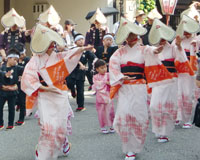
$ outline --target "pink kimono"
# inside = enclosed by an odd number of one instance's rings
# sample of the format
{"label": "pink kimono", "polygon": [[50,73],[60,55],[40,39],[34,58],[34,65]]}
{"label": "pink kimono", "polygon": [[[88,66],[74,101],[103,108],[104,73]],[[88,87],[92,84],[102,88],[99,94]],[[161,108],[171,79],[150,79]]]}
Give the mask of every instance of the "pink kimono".
{"label": "pink kimono", "polygon": [[[109,67],[111,90],[111,97],[118,93],[117,105],[117,109],[114,121],[114,128],[121,138],[122,142],[122,148],[124,153],[132,152],[137,153],[141,152],[143,148],[146,136],[149,123],[148,115],[147,102],[147,87],[146,82],[144,78],[144,72],[150,87],[165,83],[172,81],[172,77],[167,70],[159,60],[159,59],[154,56],[153,52],[153,48],[148,46],[144,47],[137,43],[132,48],[127,45],[117,50],[112,56],[110,60]],[[135,80],[121,80],[125,75],[131,77],[135,77]]]}
{"label": "pink kimono", "polygon": [[105,75],[99,74],[94,75],[93,80],[94,84],[93,85],[93,90],[97,91],[96,92],[96,108],[98,115],[99,123],[101,128],[107,127],[111,127],[113,126],[114,114],[114,106],[113,102],[110,98],[110,86],[106,83],[109,82],[109,74],[107,73],[103,74]]}
{"label": "pink kimono", "polygon": [[[150,108],[152,121],[152,131],[157,135],[163,136],[167,136],[171,134],[171,133],[174,128],[174,124],[176,120],[177,116],[177,110],[178,84],[177,79],[179,74],[183,74],[181,68],[189,68],[188,71],[193,72],[192,71],[185,55],[184,50],[180,51],[178,49],[175,45],[170,45],[168,42],[164,47],[162,52],[160,54],[156,55],[162,62],[168,70],[173,77],[173,81],[170,82],[162,85],[156,86],[152,88],[152,95],[150,104]],[[189,72],[184,71],[186,72],[183,73],[186,74],[190,75]]]}
{"label": "pink kimono", "polygon": [[192,37],[188,39],[184,38],[181,45],[182,45],[182,47],[185,51],[185,53],[187,57],[191,67],[194,72],[190,74],[184,73],[179,74],[178,79],[178,107],[177,120],[183,121],[185,123],[190,122],[192,114],[193,100],[195,93],[196,86],[195,82],[195,78],[194,73],[197,69],[197,61],[195,49],[191,44],[192,40],[196,40]]}
{"label": "pink kimono", "polygon": [[[69,51],[58,53],[53,52],[50,56],[45,53],[41,55],[33,56],[25,68],[22,78],[21,85],[22,90],[30,97],[31,103],[37,106],[39,113],[40,117],[41,131],[37,148],[37,156],[39,160],[56,160],[67,135],[67,134],[71,132],[70,117],[73,116],[73,112],[69,103],[67,87],[64,83],[65,79],[69,74],[76,66],[81,56],[81,52],[77,49],[74,49]],[[57,89],[58,93],[42,91],[38,88],[42,85],[41,83],[41,79],[50,87]],[[40,79],[38,75],[41,75]]]}

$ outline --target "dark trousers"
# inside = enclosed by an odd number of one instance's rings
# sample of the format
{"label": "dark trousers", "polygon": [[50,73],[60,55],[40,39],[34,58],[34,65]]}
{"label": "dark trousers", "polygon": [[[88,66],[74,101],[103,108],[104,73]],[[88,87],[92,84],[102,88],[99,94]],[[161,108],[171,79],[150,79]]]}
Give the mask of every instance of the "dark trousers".
{"label": "dark trousers", "polygon": [[92,72],[88,70],[87,72],[86,70],[86,76],[91,87],[93,84],[93,76]]}
{"label": "dark trousers", "polygon": [[77,95],[76,100],[78,107],[84,107],[84,81],[82,80],[77,80],[73,78],[67,78],[67,85],[69,89],[73,92],[75,92],[76,89],[77,91]]}
{"label": "dark trousers", "polygon": [[26,103],[25,105],[26,98],[26,94],[21,90],[19,90],[19,93],[17,97],[17,104],[20,108],[19,119],[19,121],[23,122],[25,117],[26,111]]}
{"label": "dark trousers", "polygon": [[6,100],[8,103],[8,124],[9,126],[13,126],[14,125],[15,109],[16,100],[17,96],[10,96],[4,97],[0,96],[0,125],[3,125],[4,124],[3,117],[3,110]]}

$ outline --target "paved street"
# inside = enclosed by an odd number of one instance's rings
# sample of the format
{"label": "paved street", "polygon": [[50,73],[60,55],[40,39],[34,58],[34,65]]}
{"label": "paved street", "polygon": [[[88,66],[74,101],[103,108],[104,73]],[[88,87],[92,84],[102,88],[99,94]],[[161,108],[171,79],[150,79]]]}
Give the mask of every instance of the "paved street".
{"label": "paved street", "polygon": [[[75,118],[72,119],[73,133],[69,138],[72,144],[72,148],[69,156],[64,158],[58,158],[61,160],[123,160],[125,155],[121,151],[121,143],[119,138],[116,133],[114,134],[104,135],[100,133],[99,128],[95,106],[95,96],[90,92],[86,92],[86,103],[85,105],[87,109],[86,111],[78,113],[75,112]],[[172,136],[170,137],[171,141],[165,144],[159,144],[156,140],[150,129],[149,130],[144,149],[142,153],[137,156],[137,160],[200,160],[200,129],[195,127],[189,130],[185,130],[177,127]],[[0,132],[0,160],[34,160],[34,150],[37,143],[38,138],[39,134],[39,128],[37,125],[37,120],[32,116],[26,120],[26,124],[20,127],[16,127],[15,130],[9,131],[4,130]],[[73,110],[75,110],[76,107],[74,99],[70,98]],[[7,124],[7,110],[5,110],[4,113],[5,124]],[[16,115],[16,120],[18,117],[18,112]]]}

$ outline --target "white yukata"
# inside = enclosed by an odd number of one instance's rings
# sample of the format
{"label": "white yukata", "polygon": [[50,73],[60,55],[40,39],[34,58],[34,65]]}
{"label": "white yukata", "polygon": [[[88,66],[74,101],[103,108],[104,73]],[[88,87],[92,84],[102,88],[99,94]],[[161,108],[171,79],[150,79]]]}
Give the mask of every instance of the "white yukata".
{"label": "white yukata", "polygon": [[181,44],[182,47],[185,51],[185,53],[187,57],[191,67],[194,72],[190,72],[190,74],[184,73],[178,75],[178,107],[177,120],[182,121],[185,123],[189,122],[191,121],[192,111],[195,93],[196,86],[195,82],[195,78],[194,73],[197,69],[197,62],[196,53],[194,48],[191,44],[191,42],[195,39],[192,37],[190,38],[184,38]]}
{"label": "white yukata", "polygon": [[[177,112],[178,86],[177,80],[179,71],[181,72],[180,67],[180,61],[182,65],[182,67],[186,67],[190,65],[189,64],[185,55],[184,50],[180,51],[178,49],[175,45],[171,45],[167,42],[162,51],[160,54],[156,55],[161,60],[164,65],[168,70],[172,76],[174,80],[170,82],[162,85],[156,86],[152,88],[152,95],[150,104],[150,108],[152,121],[152,132],[158,135],[162,136],[166,136],[170,135],[174,128],[174,124],[176,120],[177,116]],[[185,65],[183,64],[188,63]]]}
{"label": "white yukata", "polygon": [[[21,85],[22,90],[29,96],[35,98],[30,98],[33,105],[37,105],[40,117],[41,131],[37,148],[38,160],[56,160],[67,135],[67,133],[71,132],[71,127],[69,119],[71,115],[73,117],[73,112],[69,103],[68,96],[67,88],[65,84],[64,85],[65,78],[76,66],[81,56],[81,52],[77,48],[72,50],[58,53],[54,52],[49,56],[49,55],[45,53],[41,55],[33,56],[25,68],[22,78]],[[38,88],[42,85],[38,75],[40,75],[44,81],[49,87],[53,87],[57,89],[59,93],[49,92],[43,91]]]}
{"label": "white yukata", "polygon": [[[122,148],[124,153],[132,152],[137,153],[141,152],[143,148],[146,136],[149,123],[148,115],[147,102],[147,89],[146,82],[144,79],[144,70],[147,78],[153,85],[156,85],[159,79],[161,81],[167,79],[168,74],[166,69],[161,63],[156,60],[155,56],[152,56],[152,51],[150,54],[147,48],[151,47],[143,47],[138,43],[131,48],[127,45],[117,50],[112,56],[110,60],[109,67],[111,90],[111,99],[118,91],[117,108],[116,113],[114,121],[114,128],[121,138],[122,142]],[[136,77],[136,80],[122,80],[125,74],[130,77]]]}

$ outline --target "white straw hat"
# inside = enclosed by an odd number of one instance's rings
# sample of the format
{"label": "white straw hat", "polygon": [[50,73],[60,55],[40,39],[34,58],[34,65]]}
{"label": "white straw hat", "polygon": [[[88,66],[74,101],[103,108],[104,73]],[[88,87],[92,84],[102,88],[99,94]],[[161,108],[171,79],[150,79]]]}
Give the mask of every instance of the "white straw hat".
{"label": "white straw hat", "polygon": [[96,21],[97,21],[101,24],[103,24],[107,23],[107,19],[106,18],[99,8],[98,7],[95,13],[90,19],[89,21],[91,24],[95,22]]}
{"label": "white straw hat", "polygon": [[144,11],[142,10],[137,10],[135,16],[136,17],[140,16],[141,15],[145,15]]}
{"label": "white straw hat", "polygon": [[183,15],[181,21],[178,26],[176,32],[176,34],[182,38],[184,37],[183,34],[184,36],[184,32],[186,32],[192,34],[196,33],[200,31],[200,26],[196,21],[189,17],[185,15]]}
{"label": "white straw hat", "polygon": [[120,24],[119,28],[116,34],[116,42],[117,44],[121,44],[126,40],[130,33],[131,33],[141,36],[145,34],[146,34],[147,30],[145,28],[138,25],[129,21],[126,19],[122,17],[121,16]]}
{"label": "white straw hat", "polygon": [[149,12],[147,16],[148,18],[154,20],[155,18],[160,19],[162,18],[162,15],[158,12],[157,8],[155,8]]}
{"label": "white straw hat", "polygon": [[158,19],[154,19],[154,21],[150,31],[149,34],[148,38],[151,45],[155,45],[159,43],[161,40],[162,39],[169,41],[171,41],[175,38],[176,34],[176,32],[170,27],[166,25],[159,20]]}
{"label": "white straw hat", "polygon": [[195,7],[196,6],[192,6],[182,12],[181,15],[181,19],[183,15],[187,15],[189,17],[193,19],[195,19],[195,16],[198,16],[199,19],[200,15],[199,13]]}
{"label": "white straw hat", "polygon": [[40,53],[45,53],[46,51],[49,47],[52,42],[55,42],[60,46],[64,47],[65,45],[63,38],[56,32],[43,25],[39,24],[38,23],[33,34],[33,38],[32,36],[30,47],[32,52],[35,53],[39,54]]}
{"label": "white straw hat", "polygon": [[16,25],[20,28],[24,26],[25,26],[25,19],[20,16],[15,10],[13,7],[9,12],[8,12],[1,18],[1,22],[4,27],[5,28],[9,28],[15,25]]}
{"label": "white straw hat", "polygon": [[48,9],[39,15],[39,19],[37,20],[41,21],[39,22],[44,24],[48,22],[49,24],[53,26],[58,24],[60,21],[60,17],[58,13],[56,11],[52,5],[48,8]]}

